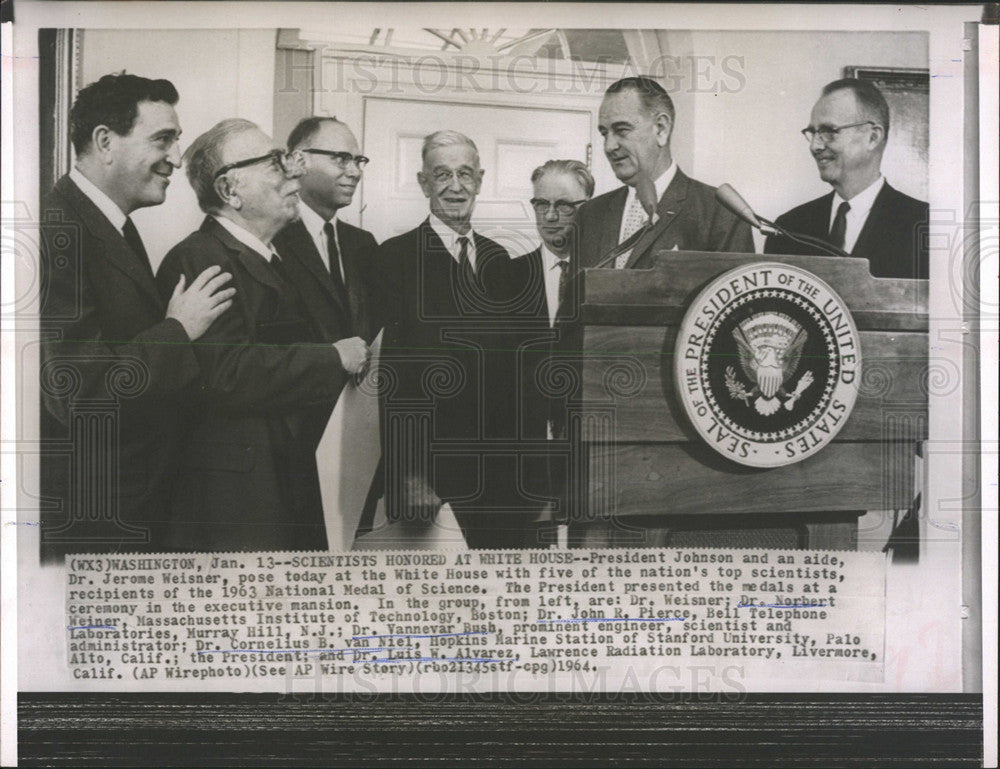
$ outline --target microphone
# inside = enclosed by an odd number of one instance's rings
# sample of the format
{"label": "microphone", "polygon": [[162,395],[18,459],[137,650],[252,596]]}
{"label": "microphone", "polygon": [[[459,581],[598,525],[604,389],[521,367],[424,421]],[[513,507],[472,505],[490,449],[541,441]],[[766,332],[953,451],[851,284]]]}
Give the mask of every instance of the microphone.
{"label": "microphone", "polygon": [[798,243],[816,248],[830,255],[844,257],[850,256],[847,252],[819,238],[799,233],[791,232],[762,217],[756,215],[741,195],[730,184],[721,184],[716,191],[716,198],[720,204],[740,219],[769,236],[780,235]]}
{"label": "microphone", "polygon": [[728,183],[724,183],[717,188],[716,197],[719,203],[740,219],[767,235],[778,234],[777,230],[769,231],[765,229],[763,224],[742,196]]}

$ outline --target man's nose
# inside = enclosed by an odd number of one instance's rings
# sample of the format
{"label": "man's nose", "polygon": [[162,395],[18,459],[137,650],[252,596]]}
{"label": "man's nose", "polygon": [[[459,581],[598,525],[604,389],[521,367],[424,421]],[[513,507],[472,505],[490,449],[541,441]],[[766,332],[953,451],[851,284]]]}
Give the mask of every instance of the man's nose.
{"label": "man's nose", "polygon": [[810,151],[815,154],[822,151],[826,148],[827,145],[818,132],[812,136],[809,143]]}
{"label": "man's nose", "polygon": [[167,161],[175,168],[180,168],[182,164],[181,155],[178,142],[174,142],[171,146],[167,154]]}
{"label": "man's nose", "polygon": [[545,216],[546,221],[553,222],[558,221],[560,217],[555,205],[550,204],[547,209]]}
{"label": "man's nose", "polygon": [[609,133],[604,136],[604,150],[607,155],[618,149],[619,145],[618,141],[612,133]]}

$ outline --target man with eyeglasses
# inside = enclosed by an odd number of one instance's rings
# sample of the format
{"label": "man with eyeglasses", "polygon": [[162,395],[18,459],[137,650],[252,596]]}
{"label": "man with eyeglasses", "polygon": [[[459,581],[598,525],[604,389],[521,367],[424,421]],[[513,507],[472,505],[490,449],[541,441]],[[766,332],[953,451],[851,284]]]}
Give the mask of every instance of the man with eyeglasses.
{"label": "man with eyeglasses", "polygon": [[[873,277],[927,279],[929,269],[926,230],[929,211],[928,204],[906,195],[890,186],[881,173],[881,163],[890,128],[889,106],[876,85],[863,80],[849,78],[827,83],[812,111],[810,125],[803,132],[822,179],[834,189],[828,194],[790,210],[775,221],[787,230],[820,238],[856,257],[867,258]],[[766,241],[765,252],[772,254],[824,254],[821,250],[802,245],[782,236],[771,236]]]}
{"label": "man with eyeglasses", "polygon": [[529,514],[511,501],[518,457],[509,449],[491,452],[489,442],[517,436],[507,404],[517,396],[508,382],[508,333],[503,319],[510,258],[505,249],[473,229],[472,214],[484,175],[475,143],[459,132],[438,131],[424,138],[418,184],[429,202],[430,214],[417,228],[382,243],[376,255],[378,303],[385,316],[385,333],[380,364],[383,369],[383,446],[386,510],[389,520],[407,522],[415,531],[432,525],[442,503],[449,502],[468,545],[473,548],[516,547],[522,543]]}
{"label": "man with eyeglasses", "polygon": [[301,293],[304,302],[313,306],[316,313],[321,316],[324,342],[356,335],[371,341],[375,334],[367,294],[371,268],[377,243],[371,233],[338,219],[338,210],[350,205],[369,159],[361,154],[356,138],[348,126],[335,118],[314,116],[300,120],[288,137],[288,150],[302,154],[305,172],[300,181],[299,219],[286,226],[275,238],[275,246],[284,259],[291,279]]}
{"label": "man with eyeglasses", "polygon": [[[77,162],[42,200],[41,257],[43,285],[41,363],[41,493],[47,500],[41,511],[41,560],[60,561],[67,552],[162,551],[158,528],[167,514],[179,441],[178,416],[185,393],[197,378],[199,369],[192,342],[199,339],[213,321],[229,309],[234,290],[226,285],[231,277],[214,264],[173,282],[161,297],[154,282],[153,267],[131,214],[164,202],[171,175],[182,164],[178,147],[181,130],[174,107],[179,99],[173,83],[126,74],[107,74],[79,91],[70,112],[71,136]],[[72,456],[62,447],[72,443]]]}
{"label": "man with eyeglasses", "polygon": [[[521,411],[518,424],[527,443],[523,458],[525,487],[537,498],[550,500],[541,511],[534,531],[529,531],[527,547],[543,547],[556,541],[554,525],[567,522],[571,504],[580,505],[585,478],[579,477],[579,464],[571,461],[574,449],[568,442],[568,411],[573,399],[564,387],[548,387],[558,375],[550,366],[572,366],[579,375],[582,328],[578,321],[578,279],[574,255],[577,233],[576,220],[580,208],[593,194],[595,183],[585,164],[576,160],[551,160],[535,169],[531,176],[533,196],[530,201],[541,243],[537,249],[511,260],[512,286],[516,309],[512,322],[516,324],[516,370],[520,373]],[[549,452],[535,452],[539,441],[552,441]]]}
{"label": "man with eyeglasses", "polygon": [[278,149],[256,125],[240,118],[221,122],[194,141],[185,156],[189,180],[206,215],[203,224],[168,253],[157,277],[163,293],[182,275],[192,275],[212,263],[231,272],[238,292],[232,310],[211,326],[196,349],[202,372],[197,415],[185,441],[167,543],[174,550],[323,550],[327,544],[311,426],[315,408],[332,409],[347,376],[362,371],[367,363],[368,347],[357,335],[330,343],[322,338],[322,317],[301,298],[272,242],[277,234],[298,216],[298,190],[303,168],[301,156]]}

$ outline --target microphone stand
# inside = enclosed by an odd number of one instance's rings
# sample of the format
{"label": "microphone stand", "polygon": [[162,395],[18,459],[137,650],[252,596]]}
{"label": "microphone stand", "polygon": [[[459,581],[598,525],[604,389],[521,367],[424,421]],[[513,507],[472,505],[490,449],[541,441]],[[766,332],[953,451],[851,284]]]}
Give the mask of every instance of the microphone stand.
{"label": "microphone stand", "polygon": [[847,252],[819,238],[799,233],[793,233],[758,215],[757,218],[760,222],[773,230],[772,234],[765,231],[764,227],[759,227],[760,231],[765,235],[778,234],[798,243],[816,248],[823,251],[832,256],[845,257],[850,256]]}

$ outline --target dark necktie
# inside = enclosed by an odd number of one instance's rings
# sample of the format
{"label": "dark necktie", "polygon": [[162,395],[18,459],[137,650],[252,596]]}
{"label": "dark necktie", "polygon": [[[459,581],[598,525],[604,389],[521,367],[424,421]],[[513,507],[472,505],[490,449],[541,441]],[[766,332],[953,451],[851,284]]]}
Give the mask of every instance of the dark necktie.
{"label": "dark necktie", "polygon": [[271,257],[269,264],[273,272],[278,276],[281,281],[287,285],[289,284],[287,273],[282,260],[278,254],[274,253]]}
{"label": "dark necktie", "polygon": [[557,259],[557,265],[560,269],[560,275],[558,287],[558,302],[557,306],[556,319],[562,319],[568,317],[571,313],[570,290],[571,286],[569,258]]}
{"label": "dark necktie", "polygon": [[846,216],[850,208],[850,204],[846,201],[840,203],[835,216],[830,232],[829,241],[838,248],[843,249],[845,241],[846,227]]}
{"label": "dark necktie", "polygon": [[331,278],[341,297],[346,303],[347,295],[346,286],[341,271],[341,261],[334,226],[331,222],[327,221],[324,225],[324,231],[327,241],[327,251]]}
{"label": "dark necktie", "polygon": [[460,246],[459,257],[459,269],[463,279],[463,283],[470,286],[476,285],[477,276],[471,264],[468,252],[469,240],[467,236],[462,236],[457,239]]}
{"label": "dark necktie", "polygon": [[152,277],[152,268],[148,256],[138,232],[134,224],[130,218],[126,217],[122,230],[124,238],[132,251],[139,260],[145,271]]}

